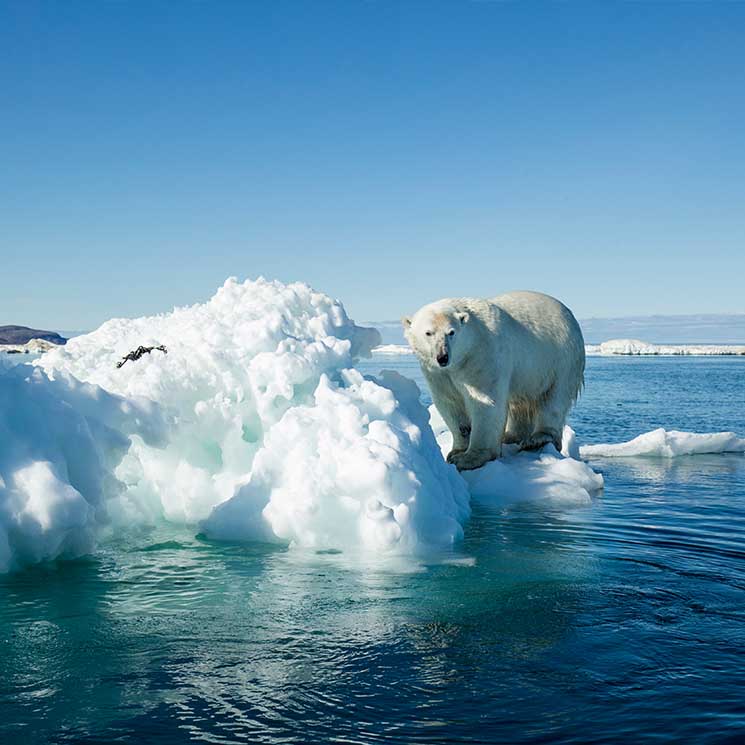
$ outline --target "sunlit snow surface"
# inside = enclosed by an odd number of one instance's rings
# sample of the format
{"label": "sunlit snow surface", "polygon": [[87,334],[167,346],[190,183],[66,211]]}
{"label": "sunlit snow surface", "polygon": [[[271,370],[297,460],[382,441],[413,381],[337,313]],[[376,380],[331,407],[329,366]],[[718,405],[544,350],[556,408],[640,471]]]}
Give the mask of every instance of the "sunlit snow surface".
{"label": "sunlit snow surface", "polygon": [[[452,546],[462,537],[472,499],[498,506],[530,501],[568,507],[586,504],[603,488],[603,478],[580,459],[573,431],[565,429],[563,454],[548,446],[538,453],[519,453],[507,446],[503,458],[461,475],[443,460],[451,438],[435,409],[423,407],[416,383],[392,371],[365,377],[353,366],[380,341],[376,331],[355,326],[340,303],[303,285],[229,279],[209,301],[153,317],[113,320],[26,365],[1,355],[0,366],[0,572],[57,557],[71,557],[90,552],[104,531],[116,533],[162,520],[183,524],[214,539],[279,542],[295,547],[386,555],[411,555]],[[671,455],[742,450],[742,441],[729,433],[698,435],[658,430],[621,445],[584,446],[582,455]],[[117,367],[124,356],[141,345],[166,347]],[[388,349],[375,349],[382,361]]]}

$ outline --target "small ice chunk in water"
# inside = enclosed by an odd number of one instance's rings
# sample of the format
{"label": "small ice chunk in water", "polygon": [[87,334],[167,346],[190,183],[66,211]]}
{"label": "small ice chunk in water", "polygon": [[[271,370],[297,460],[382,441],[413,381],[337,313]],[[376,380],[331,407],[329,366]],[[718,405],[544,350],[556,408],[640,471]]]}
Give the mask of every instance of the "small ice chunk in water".
{"label": "small ice chunk in water", "polygon": [[672,458],[672,457],[701,454],[734,453],[745,453],[745,438],[739,438],[734,432],[702,433],[693,433],[659,428],[643,434],[629,441],[615,444],[605,444],[585,445],[580,448],[581,457],[626,457],[643,456]]}

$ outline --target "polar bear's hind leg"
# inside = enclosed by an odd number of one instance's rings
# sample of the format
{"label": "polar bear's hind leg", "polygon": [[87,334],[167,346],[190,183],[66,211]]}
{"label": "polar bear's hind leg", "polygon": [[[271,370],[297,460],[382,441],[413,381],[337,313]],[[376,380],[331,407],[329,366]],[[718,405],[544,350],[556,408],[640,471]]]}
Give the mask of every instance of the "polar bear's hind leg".
{"label": "polar bear's hind leg", "polygon": [[523,398],[518,398],[510,400],[508,411],[508,417],[503,440],[503,444],[517,444],[521,445],[528,441],[534,429],[534,423],[537,413],[537,408],[534,402]]}
{"label": "polar bear's hind leg", "polygon": [[520,450],[537,450],[548,444],[553,444],[557,450],[561,451],[563,429],[571,402],[571,398],[566,393],[560,385],[553,385],[544,395],[538,406],[532,432],[521,444]]}

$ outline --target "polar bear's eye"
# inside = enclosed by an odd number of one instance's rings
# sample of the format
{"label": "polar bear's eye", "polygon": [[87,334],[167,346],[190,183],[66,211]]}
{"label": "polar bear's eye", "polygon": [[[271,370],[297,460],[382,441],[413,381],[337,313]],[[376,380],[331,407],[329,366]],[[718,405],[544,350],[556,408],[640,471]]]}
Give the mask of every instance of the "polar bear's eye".
{"label": "polar bear's eye", "polygon": [[431,337],[433,334],[433,332],[431,331],[426,331],[425,334],[426,336]]}

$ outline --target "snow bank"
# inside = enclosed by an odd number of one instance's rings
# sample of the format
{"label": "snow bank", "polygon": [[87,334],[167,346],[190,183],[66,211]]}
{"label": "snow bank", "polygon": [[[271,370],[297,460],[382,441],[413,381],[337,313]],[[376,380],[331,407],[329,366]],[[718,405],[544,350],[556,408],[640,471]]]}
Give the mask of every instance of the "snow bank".
{"label": "snow bank", "polygon": [[677,431],[668,431],[661,428],[640,435],[627,442],[615,444],[607,444],[585,445],[580,448],[581,457],[625,457],[642,456],[671,457],[700,454],[727,453],[745,453],[745,439],[737,437],[733,432],[705,433],[693,433]]}
{"label": "snow bank", "polygon": [[[261,279],[242,283],[230,278],[210,301],[150,318],[111,320],[92,333],[71,339],[65,347],[47,353],[37,363],[53,377],[64,371],[126,398],[141,396],[155,403],[170,423],[167,447],[159,450],[137,436],[116,470],[116,477],[128,486],[120,508],[132,515],[195,524],[204,522],[204,530],[214,538],[259,538],[315,547],[357,547],[409,551],[426,544],[450,544],[459,536],[468,513],[468,493],[454,468],[442,462],[414,384],[391,374],[380,381],[365,379],[350,367],[381,340],[376,330],[356,327],[339,303],[303,284],[286,285]],[[139,346],[165,346],[167,353],[155,350],[117,369],[117,361]]]}
{"label": "snow bank", "polygon": [[81,383],[67,374],[60,374],[53,382],[43,372],[28,365],[16,365],[0,369],[0,572],[49,559],[78,556],[91,551],[99,528],[108,521],[107,506],[125,487],[113,474],[130,446],[130,436],[136,436],[153,448],[163,444],[165,435],[164,422],[153,405],[145,401],[127,400],[107,393],[98,387]]}
{"label": "snow bank", "polygon": [[586,345],[586,355],[626,355],[697,356],[722,356],[745,355],[745,346],[737,345],[659,345],[633,339],[615,339],[604,342],[599,345]]}
{"label": "snow bank", "polygon": [[[593,495],[603,488],[603,477],[580,460],[574,432],[567,425],[563,434],[563,448],[561,454],[551,444],[536,452],[517,452],[517,445],[504,445],[502,458],[491,462],[474,471],[465,471],[460,474],[467,483],[471,496],[482,502],[503,506],[520,502],[531,502],[548,503],[558,506],[568,506],[589,504]],[[434,404],[430,409],[430,419],[443,455],[447,454],[452,446],[452,437]]]}

